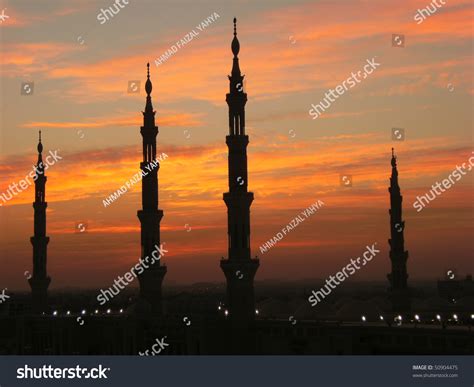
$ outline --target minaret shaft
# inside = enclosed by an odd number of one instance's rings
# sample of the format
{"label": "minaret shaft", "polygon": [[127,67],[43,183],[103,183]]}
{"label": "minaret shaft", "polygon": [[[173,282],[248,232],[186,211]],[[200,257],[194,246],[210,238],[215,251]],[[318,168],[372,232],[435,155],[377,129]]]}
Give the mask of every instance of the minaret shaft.
{"label": "minaret shaft", "polygon": [[392,172],[390,180],[390,186],[388,190],[390,194],[390,226],[391,238],[388,240],[390,247],[391,273],[387,275],[390,283],[390,294],[392,301],[393,309],[397,312],[402,312],[410,309],[410,304],[408,287],[407,282],[408,278],[407,267],[408,251],[405,250],[404,243],[404,233],[405,223],[402,218],[402,205],[403,199],[398,182],[398,173],[396,159],[392,148],[392,158],[391,162],[392,168]]}
{"label": "minaret shaft", "polygon": [[[229,77],[229,92],[226,96],[229,112],[229,135],[225,136],[229,152],[228,161],[228,168],[229,174],[228,179],[229,191],[223,194],[223,198],[227,206],[228,220],[228,259],[221,260],[221,267],[226,277],[227,283],[227,299],[230,315],[234,327],[239,326],[243,328],[255,319],[254,277],[259,265],[259,259],[251,259],[250,238],[250,207],[254,198],[253,193],[248,191],[247,146],[250,138],[245,134],[245,105],[247,101],[247,95],[243,89],[243,76],[240,71],[238,57],[240,46],[234,29],[234,38],[232,42],[232,50],[234,54],[232,71]],[[236,20],[234,18],[234,28]]]}
{"label": "minaret shaft", "polygon": [[[155,112],[152,105],[151,97],[152,85],[149,76],[149,63],[148,66],[148,75],[145,88],[147,93],[145,111],[143,112],[144,118],[144,123],[140,131],[143,143],[143,160],[140,164],[140,168],[142,172],[142,210],[136,212],[141,224],[141,259],[146,262],[147,257],[151,262],[152,253],[158,249],[161,243],[160,234],[160,223],[163,216],[163,211],[158,208],[158,176],[159,164],[156,160],[156,138],[158,134],[158,128],[155,124]],[[161,260],[158,260],[151,266],[145,269],[144,272],[138,275],[140,286],[140,298],[148,305],[149,311],[153,316],[162,315],[162,282],[167,270],[165,266],[161,265]]]}
{"label": "minaret shaft", "polygon": [[46,234],[46,210],[47,206],[46,197],[46,183],[47,179],[42,159],[42,154],[43,146],[41,142],[41,130],[38,146],[38,161],[36,166],[35,187],[35,202],[33,203],[34,213],[34,234],[30,239],[33,249],[33,272],[32,277],[28,279],[32,292],[32,308],[33,312],[39,314],[47,310],[47,291],[51,280],[47,273],[47,246],[49,242],[49,238]]}

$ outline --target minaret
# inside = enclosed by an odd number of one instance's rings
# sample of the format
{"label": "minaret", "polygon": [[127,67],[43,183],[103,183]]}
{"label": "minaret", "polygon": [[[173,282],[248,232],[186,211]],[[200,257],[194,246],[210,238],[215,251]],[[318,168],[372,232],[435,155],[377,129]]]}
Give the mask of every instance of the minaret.
{"label": "minaret", "polygon": [[392,266],[391,273],[387,275],[390,285],[389,291],[392,304],[393,312],[398,313],[406,312],[410,310],[410,303],[409,290],[407,286],[407,281],[408,277],[406,264],[408,257],[408,252],[404,247],[404,231],[405,223],[402,219],[402,202],[403,198],[400,192],[398,181],[397,160],[392,147],[392,159],[391,157],[392,172],[390,180],[390,186],[388,190],[390,194],[390,203],[391,207],[389,211],[390,217],[390,221],[391,237],[388,241],[390,246],[390,258]]}
{"label": "minaret", "polygon": [[47,203],[45,200],[45,187],[47,179],[42,158],[43,146],[41,140],[41,131],[39,131],[39,142],[37,147],[38,153],[38,159],[36,167],[35,184],[35,200],[33,204],[34,212],[34,235],[30,239],[33,249],[33,276],[28,280],[32,291],[32,309],[34,314],[40,314],[46,310],[47,306],[47,290],[51,280],[47,273],[47,246],[49,242],[49,238],[46,234],[46,213]]}
{"label": "minaret", "polygon": [[[140,130],[143,140],[143,160],[140,164],[142,175],[142,209],[137,212],[141,225],[141,259],[144,260],[149,256],[149,263],[152,259],[152,254],[160,245],[160,222],[163,216],[163,211],[158,208],[158,176],[159,164],[153,163],[156,158],[156,139],[158,132],[158,128],[155,124],[155,112],[153,109],[151,98],[152,84],[150,80],[149,67],[149,62],[147,65],[147,80],[145,86],[146,94],[147,92],[145,111],[143,112],[144,122]],[[140,287],[140,298],[146,309],[140,311],[149,313],[153,316],[158,316],[162,314],[162,282],[167,270],[166,266],[161,265],[161,260],[159,260],[145,269],[143,273],[138,276]]]}
{"label": "minaret", "polygon": [[228,210],[228,259],[223,259],[220,265],[226,277],[227,283],[227,301],[231,320],[235,326],[245,327],[255,319],[254,277],[259,265],[259,259],[251,259],[250,244],[250,207],[254,197],[253,193],[248,191],[247,155],[246,150],[249,140],[245,132],[245,107],[247,96],[242,87],[244,76],[240,72],[238,55],[240,48],[236,30],[236,20],[234,17],[234,36],[231,47],[234,54],[232,72],[229,77],[230,89],[226,99],[229,109],[229,133],[226,137],[226,142],[229,149],[228,163],[229,177],[229,192],[224,193],[223,197]]}

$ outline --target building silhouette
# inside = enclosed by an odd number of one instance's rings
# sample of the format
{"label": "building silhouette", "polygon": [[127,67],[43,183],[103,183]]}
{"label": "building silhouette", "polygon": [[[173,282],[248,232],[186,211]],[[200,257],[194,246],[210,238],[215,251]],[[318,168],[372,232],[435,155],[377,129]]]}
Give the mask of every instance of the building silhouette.
{"label": "building silhouette", "polygon": [[228,259],[222,259],[220,265],[225,275],[227,283],[227,302],[234,333],[236,351],[245,350],[247,338],[243,337],[249,332],[255,317],[254,277],[259,266],[259,259],[251,259],[250,240],[250,209],[254,196],[248,189],[247,147],[249,139],[245,132],[245,107],[247,96],[242,87],[244,77],[241,73],[238,56],[240,49],[236,28],[236,20],[234,17],[234,36],[231,46],[233,54],[233,64],[231,73],[229,77],[229,91],[226,95],[229,112],[229,134],[225,137],[229,152],[228,159],[228,179],[229,191],[223,194],[223,199],[227,206],[228,222]]}
{"label": "building silhouette", "polygon": [[47,179],[43,162],[42,157],[43,146],[41,140],[41,131],[39,131],[39,142],[37,147],[38,153],[38,158],[36,167],[35,182],[35,200],[33,204],[34,212],[34,234],[30,239],[33,249],[33,273],[31,277],[28,281],[30,285],[32,294],[32,309],[34,313],[43,313],[47,307],[47,294],[49,285],[51,280],[47,273],[47,246],[49,242],[49,238],[46,234],[46,210],[47,206],[46,197],[46,183]]}
{"label": "building silhouette", "polygon": [[[160,247],[160,223],[163,216],[163,211],[158,208],[158,176],[159,164],[156,160],[156,139],[158,132],[158,128],[155,123],[155,112],[153,108],[151,99],[152,85],[150,78],[149,67],[149,62],[147,65],[147,80],[145,86],[146,93],[147,93],[145,110],[143,113],[143,125],[140,130],[142,136],[143,148],[143,160],[140,164],[142,176],[142,209],[137,212],[138,217],[141,225],[141,260],[144,260]],[[140,290],[140,301],[137,306],[136,312],[143,316],[150,315],[159,317],[162,313],[162,282],[167,270],[166,266],[162,265],[160,260],[138,275]]]}
{"label": "building silhouette", "polygon": [[467,274],[464,279],[460,278],[455,278],[454,274],[451,279],[450,277],[437,281],[437,287],[439,296],[447,299],[454,302],[458,299],[465,297],[474,297],[474,282],[471,274]]}
{"label": "building silhouette", "polygon": [[400,191],[398,180],[397,160],[392,147],[392,156],[391,161],[392,171],[390,179],[390,186],[388,190],[390,194],[390,207],[389,211],[390,217],[390,231],[391,237],[388,241],[390,248],[391,272],[387,275],[390,285],[389,294],[392,304],[393,312],[398,313],[408,312],[410,309],[410,296],[407,281],[408,277],[407,268],[408,251],[405,250],[404,243],[404,233],[405,223],[402,219],[402,204],[403,198]]}

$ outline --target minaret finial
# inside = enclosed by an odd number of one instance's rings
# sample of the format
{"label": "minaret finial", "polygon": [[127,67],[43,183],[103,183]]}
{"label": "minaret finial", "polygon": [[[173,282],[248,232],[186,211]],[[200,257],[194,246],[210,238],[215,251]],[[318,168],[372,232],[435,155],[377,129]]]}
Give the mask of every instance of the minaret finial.
{"label": "minaret finial", "polygon": [[237,56],[240,50],[240,44],[237,37],[236,25],[237,19],[235,18],[233,19],[234,27],[234,37],[232,41],[231,48],[234,55],[234,58],[237,58]]}
{"label": "minaret finial", "polygon": [[39,154],[41,154],[43,149],[43,146],[41,140],[41,130],[39,130],[39,142],[37,148]]}
{"label": "minaret finial", "polygon": [[396,162],[397,160],[396,156],[394,152],[394,148],[392,146],[392,155],[391,164],[393,168],[396,168],[397,164]]}
{"label": "minaret finial", "polygon": [[390,163],[391,165],[392,163],[392,168],[397,168],[397,156],[395,156],[395,153],[393,147],[392,150],[392,159]]}
{"label": "minaret finial", "polygon": [[148,96],[150,96],[152,89],[152,84],[150,78],[150,70],[149,72],[150,65],[151,64],[147,63],[147,80],[145,85],[145,89],[147,93]]}

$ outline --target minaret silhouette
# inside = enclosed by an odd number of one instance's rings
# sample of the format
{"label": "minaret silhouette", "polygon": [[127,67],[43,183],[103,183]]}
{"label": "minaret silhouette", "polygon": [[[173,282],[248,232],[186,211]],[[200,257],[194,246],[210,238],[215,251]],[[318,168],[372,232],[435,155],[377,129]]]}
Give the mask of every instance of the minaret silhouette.
{"label": "minaret silhouette", "polygon": [[[141,257],[143,261],[147,256],[151,262],[152,253],[160,246],[160,222],[163,216],[163,211],[158,208],[158,175],[159,165],[154,164],[156,157],[156,139],[158,132],[158,128],[155,124],[155,112],[153,109],[151,98],[152,84],[150,80],[149,67],[149,62],[147,65],[147,80],[145,86],[146,94],[147,92],[145,111],[143,112],[144,122],[140,130],[143,140],[143,160],[140,164],[142,175],[142,209],[137,212],[141,225]],[[162,282],[167,270],[166,266],[161,265],[161,259],[144,270],[142,274],[138,275],[140,286],[140,308],[138,312],[158,316],[162,314]]]}
{"label": "minaret silhouette", "polygon": [[[234,329],[240,327],[243,333],[248,329],[248,325],[255,320],[254,277],[259,266],[259,259],[251,259],[250,244],[250,207],[254,197],[253,193],[247,190],[248,185],[247,158],[246,149],[250,139],[245,133],[245,107],[247,96],[242,87],[244,77],[240,72],[238,55],[240,48],[236,30],[236,21],[234,17],[234,36],[231,47],[234,54],[232,72],[229,77],[230,89],[226,96],[226,100],[229,107],[229,133],[226,137],[226,142],[229,149],[228,163],[229,175],[229,192],[224,193],[223,197],[228,210],[228,259],[223,259],[220,265],[226,277],[227,283],[227,300],[230,316]],[[247,347],[242,350],[247,351]]]}
{"label": "minaret silhouette", "polygon": [[390,194],[390,203],[391,207],[389,211],[390,217],[391,238],[388,240],[390,247],[391,273],[387,275],[390,285],[389,293],[394,313],[402,313],[410,310],[410,298],[407,283],[408,276],[406,263],[408,258],[408,252],[404,247],[404,233],[405,223],[402,219],[402,202],[403,198],[400,192],[398,181],[397,160],[392,147],[392,159],[391,157],[392,172],[390,180],[390,186],[388,190]]}
{"label": "minaret silhouette", "polygon": [[46,213],[47,203],[45,199],[46,194],[45,187],[47,179],[42,158],[43,146],[41,140],[41,131],[39,131],[39,142],[37,147],[38,153],[38,159],[36,167],[35,184],[35,200],[33,204],[34,212],[34,235],[30,239],[33,249],[33,276],[28,280],[32,291],[32,311],[36,314],[40,314],[46,310],[47,306],[47,290],[51,280],[47,273],[47,246],[49,242],[49,238],[46,234]]}

